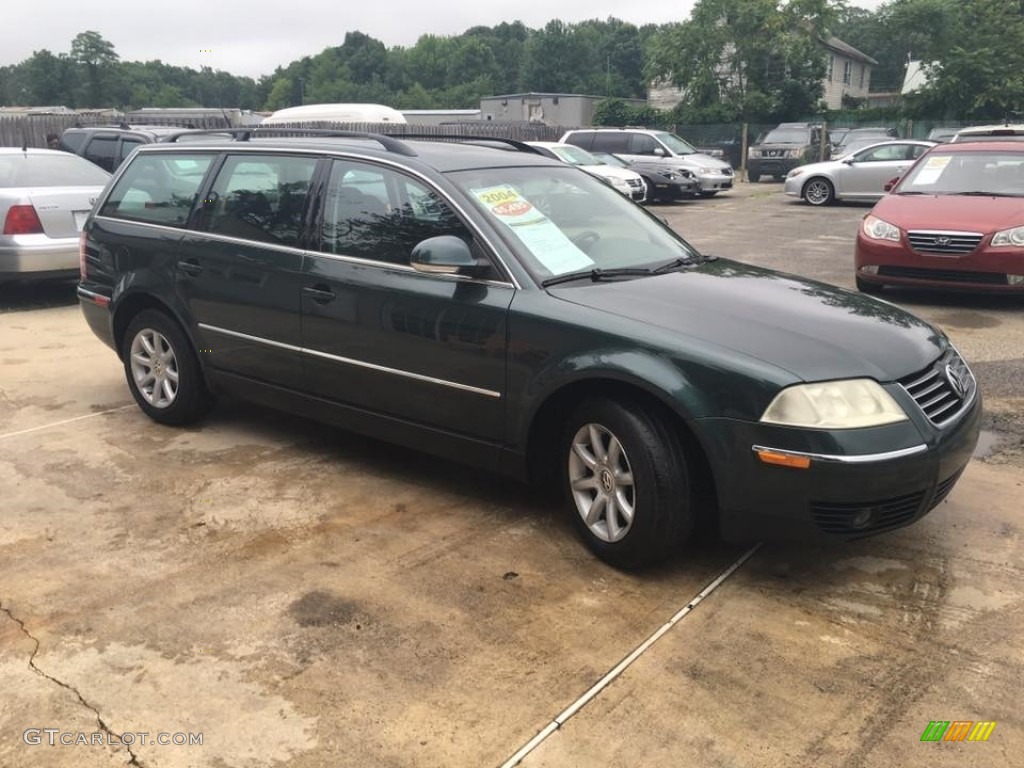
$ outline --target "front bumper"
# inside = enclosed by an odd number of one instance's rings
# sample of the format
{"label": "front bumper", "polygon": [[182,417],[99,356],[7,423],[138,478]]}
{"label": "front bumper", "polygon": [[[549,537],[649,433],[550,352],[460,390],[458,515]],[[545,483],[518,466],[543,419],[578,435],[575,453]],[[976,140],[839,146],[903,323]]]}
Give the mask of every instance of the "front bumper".
{"label": "front bumper", "polygon": [[1024,282],[1012,282],[1016,276],[1024,275],[1024,249],[1001,248],[993,249],[987,247],[987,237],[976,251],[968,254],[951,256],[930,255],[912,251],[903,233],[900,242],[874,240],[867,238],[861,229],[858,233],[855,249],[856,275],[864,281],[878,285],[896,285],[1004,293],[1024,293]]}
{"label": "front bumper", "polygon": [[29,235],[3,236],[4,242],[0,246],[0,277],[15,278],[48,276],[57,277],[77,275],[79,270],[79,246],[78,237],[54,239],[41,235]]}
{"label": "front bumper", "polygon": [[948,495],[971,457],[977,443],[982,414],[981,394],[976,392],[974,399],[953,424],[938,430],[919,413],[911,417],[911,422],[849,432],[846,449],[837,447],[833,451],[793,450],[794,455],[811,456],[808,469],[766,464],[752,450],[754,446],[786,443],[786,430],[792,434],[800,431],[726,419],[707,420],[714,446],[709,450],[712,467],[729,467],[728,481],[717,479],[721,534],[728,540],[748,540],[790,538],[811,539],[855,539],[903,527],[923,517]]}
{"label": "front bumper", "polygon": [[746,165],[749,177],[753,179],[756,179],[763,175],[784,176],[790,171],[797,167],[806,163],[805,159],[799,158],[749,158]]}
{"label": "front bumper", "polygon": [[786,195],[796,197],[802,197],[802,186],[809,176],[804,175],[800,175],[795,177],[786,177],[784,184],[784,191]]}
{"label": "front bumper", "polygon": [[723,191],[733,188],[734,177],[732,174],[718,173],[713,174],[696,174],[699,191]]}

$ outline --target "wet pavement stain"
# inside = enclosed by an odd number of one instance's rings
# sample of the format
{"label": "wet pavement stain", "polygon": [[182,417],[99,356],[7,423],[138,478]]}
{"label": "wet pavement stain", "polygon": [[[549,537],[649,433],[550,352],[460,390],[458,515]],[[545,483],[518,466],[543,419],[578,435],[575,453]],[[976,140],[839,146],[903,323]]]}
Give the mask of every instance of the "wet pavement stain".
{"label": "wet pavement stain", "polygon": [[291,604],[288,610],[289,615],[302,627],[318,627],[337,626],[348,624],[356,614],[358,607],[356,603],[346,600],[328,590],[315,590],[306,594]]}

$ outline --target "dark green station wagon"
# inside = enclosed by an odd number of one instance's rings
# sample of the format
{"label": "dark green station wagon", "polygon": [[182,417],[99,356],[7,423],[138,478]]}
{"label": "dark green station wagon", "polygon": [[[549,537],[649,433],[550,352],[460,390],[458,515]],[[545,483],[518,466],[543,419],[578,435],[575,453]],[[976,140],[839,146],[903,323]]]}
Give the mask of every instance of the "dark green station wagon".
{"label": "dark green station wagon", "polygon": [[237,396],[517,478],[558,481],[581,537],[598,556],[621,568],[650,564],[677,550],[701,514],[713,515],[726,539],[788,535],[851,539],[910,524],[947,496],[972,454],[979,432],[981,397],[970,369],[940,330],[892,305],[833,287],[701,254],[653,216],[595,178],[509,142],[340,134],[286,137],[256,130],[229,144],[219,141],[143,146],[118,172],[95,207],[82,235],[80,302],[90,327],[120,355],[134,399],[149,417],[169,425],[202,418],[219,394]]}

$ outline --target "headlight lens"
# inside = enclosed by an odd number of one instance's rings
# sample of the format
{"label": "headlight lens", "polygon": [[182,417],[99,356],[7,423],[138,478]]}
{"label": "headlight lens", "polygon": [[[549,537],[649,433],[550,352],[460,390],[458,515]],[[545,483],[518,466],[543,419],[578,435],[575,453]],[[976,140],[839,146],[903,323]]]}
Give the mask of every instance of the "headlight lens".
{"label": "headlight lens", "polygon": [[895,226],[887,222],[872,215],[868,215],[863,222],[863,231],[866,236],[872,239],[881,240],[887,240],[896,242],[900,242],[900,230]]}
{"label": "headlight lens", "polygon": [[801,150],[797,149],[786,150],[786,158],[796,158],[800,157]]}
{"label": "headlight lens", "polygon": [[991,243],[992,247],[1024,247],[1024,225],[1018,227],[1009,229],[998,232],[993,236]]}
{"label": "headlight lens", "polygon": [[768,407],[761,418],[761,422],[788,426],[821,429],[849,429],[876,426],[902,421],[908,418],[898,403],[873,379],[851,379],[845,380],[792,386],[779,393]]}
{"label": "headlight lens", "polygon": [[794,178],[799,176],[804,173],[804,168],[796,168],[787,173],[787,178]]}
{"label": "headlight lens", "polygon": [[721,174],[721,170],[717,168],[707,167],[703,167],[699,169],[699,173],[707,175],[714,174],[716,175]]}
{"label": "headlight lens", "polygon": [[612,185],[618,187],[629,187],[628,183],[626,179],[616,177],[612,177],[611,180]]}

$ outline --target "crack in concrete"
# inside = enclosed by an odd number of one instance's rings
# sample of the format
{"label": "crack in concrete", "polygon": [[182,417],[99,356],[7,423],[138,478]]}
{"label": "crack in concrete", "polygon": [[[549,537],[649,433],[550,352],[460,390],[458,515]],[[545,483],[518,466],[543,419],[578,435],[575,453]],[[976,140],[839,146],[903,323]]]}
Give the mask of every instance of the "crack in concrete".
{"label": "crack in concrete", "polygon": [[80,704],[92,712],[101,730],[108,735],[108,744],[110,736],[116,739],[125,748],[130,757],[128,765],[144,768],[129,744],[125,744],[122,739],[122,735],[114,731],[103,719],[97,708],[88,702],[76,687],[48,674],[35,664],[35,660],[40,648],[40,641],[30,633],[22,620],[13,614],[10,608],[5,607],[0,601],[0,611],[18,625],[21,631],[34,645],[28,661],[28,666],[34,673],[72,693],[78,700]]}

